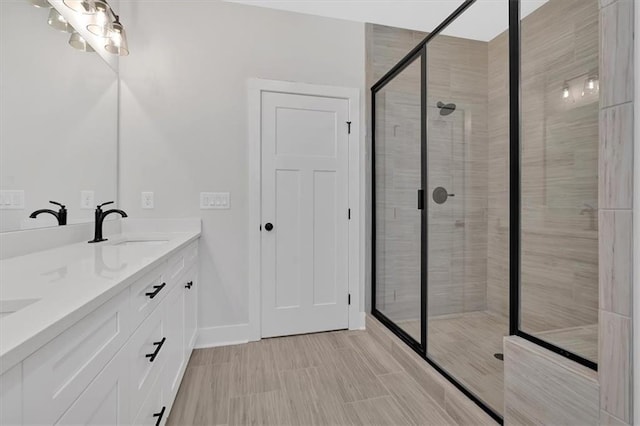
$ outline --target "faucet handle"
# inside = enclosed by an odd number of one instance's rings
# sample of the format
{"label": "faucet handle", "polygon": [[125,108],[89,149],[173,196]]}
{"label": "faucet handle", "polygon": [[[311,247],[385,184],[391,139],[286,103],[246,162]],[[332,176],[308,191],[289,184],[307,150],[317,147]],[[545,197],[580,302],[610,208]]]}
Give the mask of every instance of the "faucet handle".
{"label": "faucet handle", "polygon": [[51,201],[50,199],[49,203],[56,205],[60,207],[62,208],[60,209],[65,209],[66,207],[66,206],[58,202],[54,201]]}
{"label": "faucet handle", "polygon": [[97,205],[97,209],[99,209],[104,206],[107,205],[112,204],[115,202],[113,201],[110,201]]}

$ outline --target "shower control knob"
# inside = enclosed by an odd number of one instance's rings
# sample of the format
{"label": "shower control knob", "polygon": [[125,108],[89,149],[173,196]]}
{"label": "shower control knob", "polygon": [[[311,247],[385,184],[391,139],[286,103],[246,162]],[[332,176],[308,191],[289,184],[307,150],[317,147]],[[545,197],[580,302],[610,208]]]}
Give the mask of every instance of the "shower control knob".
{"label": "shower control knob", "polygon": [[436,188],[435,188],[432,194],[433,199],[435,203],[439,204],[443,204],[447,201],[448,197],[453,197],[456,195],[448,192],[444,187],[438,187]]}
{"label": "shower control knob", "polygon": [[264,225],[266,231],[271,231],[273,228],[274,227],[272,223],[266,223],[265,226]]}

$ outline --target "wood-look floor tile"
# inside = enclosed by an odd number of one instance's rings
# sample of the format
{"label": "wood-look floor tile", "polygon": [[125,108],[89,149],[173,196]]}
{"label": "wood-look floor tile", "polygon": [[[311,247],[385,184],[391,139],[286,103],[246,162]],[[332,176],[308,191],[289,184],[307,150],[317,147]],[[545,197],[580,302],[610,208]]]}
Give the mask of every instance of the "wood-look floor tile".
{"label": "wood-look floor tile", "polygon": [[351,402],[388,395],[387,391],[367,364],[358,354],[354,349],[348,348],[335,351],[336,355],[332,359],[330,363],[319,368],[325,391],[333,388],[344,402]]}
{"label": "wood-look floor tile", "polygon": [[379,379],[393,396],[407,418],[415,425],[436,425],[455,424],[453,420],[419,385],[410,377],[404,372],[400,373],[393,373],[380,376]]}
{"label": "wood-look floor tile", "polygon": [[282,391],[270,391],[235,397],[231,398],[229,409],[229,425],[292,425],[292,423],[286,397]]}
{"label": "wood-look floor tile", "polygon": [[169,418],[167,422],[168,425],[219,425],[228,423],[229,392],[231,367],[230,363],[219,363],[214,365],[196,366],[187,369]]}
{"label": "wood-look floor tile", "polygon": [[365,361],[372,371],[377,375],[403,371],[402,367],[398,363],[391,355],[391,354],[380,346],[372,337],[365,333],[361,334],[355,335],[349,337],[349,340],[352,346],[356,351]]}
{"label": "wood-look floor tile", "polygon": [[261,342],[251,342],[241,346],[241,352],[238,357],[238,361],[231,363],[231,375],[230,396],[239,396],[254,393],[266,392],[280,389],[280,383],[273,351],[272,345]]}
{"label": "wood-look floor tile", "polygon": [[389,396],[382,397],[349,403],[345,405],[347,415],[352,425],[411,425],[412,423],[403,413],[401,408],[395,399]]}
{"label": "wood-look floor tile", "polygon": [[189,364],[191,366],[196,366],[232,362],[237,361],[242,349],[242,345],[235,345],[231,346],[227,346],[193,350]]}
{"label": "wood-look floor tile", "polygon": [[275,364],[277,370],[290,370],[317,366],[321,364],[321,355],[311,344],[311,337],[306,334],[301,336],[290,336],[279,338],[268,339],[264,343],[271,345],[273,353]]}

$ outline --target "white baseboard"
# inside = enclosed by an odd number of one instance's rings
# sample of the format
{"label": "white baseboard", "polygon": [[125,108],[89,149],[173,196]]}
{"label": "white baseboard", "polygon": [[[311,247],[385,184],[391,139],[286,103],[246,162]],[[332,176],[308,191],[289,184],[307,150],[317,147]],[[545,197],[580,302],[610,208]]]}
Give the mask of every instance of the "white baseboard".
{"label": "white baseboard", "polygon": [[234,325],[213,327],[201,328],[198,331],[198,336],[196,341],[195,348],[205,348],[240,344],[249,342],[250,331],[249,324],[238,324]]}
{"label": "white baseboard", "polygon": [[366,328],[366,313],[364,312],[359,312],[355,315],[351,315],[349,325],[349,330],[365,330]]}

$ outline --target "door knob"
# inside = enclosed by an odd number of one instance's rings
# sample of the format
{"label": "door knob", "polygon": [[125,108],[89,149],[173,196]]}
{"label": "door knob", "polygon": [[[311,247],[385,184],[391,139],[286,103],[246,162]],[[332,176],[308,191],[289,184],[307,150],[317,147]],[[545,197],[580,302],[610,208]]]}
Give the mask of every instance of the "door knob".
{"label": "door knob", "polygon": [[271,231],[273,228],[273,224],[271,223],[266,223],[265,226],[265,230],[267,231]]}

